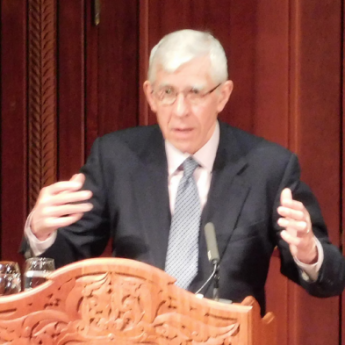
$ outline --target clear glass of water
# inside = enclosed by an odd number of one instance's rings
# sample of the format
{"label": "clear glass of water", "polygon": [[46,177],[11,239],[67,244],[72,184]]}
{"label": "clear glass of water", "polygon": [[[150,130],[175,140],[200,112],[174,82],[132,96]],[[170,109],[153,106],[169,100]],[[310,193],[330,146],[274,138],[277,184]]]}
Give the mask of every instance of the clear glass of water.
{"label": "clear glass of water", "polygon": [[0,261],[0,296],[9,295],[17,293],[21,291],[21,275],[18,263],[13,261]]}
{"label": "clear glass of water", "polygon": [[29,290],[45,282],[47,278],[55,269],[54,259],[41,257],[34,257],[26,260],[25,264],[24,281],[24,286],[25,290]]}

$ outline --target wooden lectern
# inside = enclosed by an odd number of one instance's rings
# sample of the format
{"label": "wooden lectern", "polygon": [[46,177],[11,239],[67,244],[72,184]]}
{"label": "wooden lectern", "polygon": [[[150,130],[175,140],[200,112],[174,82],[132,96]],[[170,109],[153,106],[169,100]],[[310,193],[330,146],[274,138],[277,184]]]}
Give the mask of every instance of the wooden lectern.
{"label": "wooden lectern", "polygon": [[227,304],[198,298],[193,294],[174,285],[174,279],[164,272],[154,267],[133,260],[110,258],[101,258],[81,261],[62,268],[51,274],[48,281],[32,290],[9,296],[0,297],[0,344],[23,345],[35,344],[50,345],[106,345],[110,344],[127,345],[138,344],[177,345],[182,344],[199,345],[203,344],[216,345],[276,345],[275,321],[271,312],[261,319],[257,302],[251,297],[246,298],[241,304]]}

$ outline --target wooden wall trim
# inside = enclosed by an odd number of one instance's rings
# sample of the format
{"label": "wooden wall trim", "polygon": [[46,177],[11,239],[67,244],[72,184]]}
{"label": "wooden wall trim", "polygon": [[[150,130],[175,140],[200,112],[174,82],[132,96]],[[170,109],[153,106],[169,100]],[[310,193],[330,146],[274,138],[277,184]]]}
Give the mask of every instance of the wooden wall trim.
{"label": "wooden wall trim", "polygon": [[290,19],[289,28],[289,84],[288,88],[289,100],[289,119],[288,126],[289,130],[288,137],[288,148],[294,152],[298,152],[298,142],[296,134],[298,131],[298,122],[295,115],[298,113],[298,76],[300,72],[300,50],[298,49],[300,46],[300,11],[297,2],[293,0],[294,1],[289,1],[289,21]]}
{"label": "wooden wall trim", "polygon": [[[341,1],[318,3],[312,0],[301,1],[293,0],[290,3],[290,81],[289,85],[290,103],[289,147],[298,154],[302,169],[302,180],[308,183],[319,201],[332,243],[339,246],[340,232],[340,221],[339,204],[341,197],[340,154],[340,96],[339,98],[341,65],[340,57],[341,17],[340,13]],[[308,295],[300,288],[289,281],[288,301],[289,307],[289,327],[288,331],[289,339],[289,344],[339,344],[339,298],[317,299]]]}
{"label": "wooden wall trim", "polygon": [[85,138],[84,161],[90,152],[93,142],[99,135],[99,125],[98,121],[99,107],[99,101],[98,96],[99,92],[99,37],[100,25],[103,25],[103,18],[102,14],[105,10],[103,6],[101,9],[102,22],[97,26],[93,26],[93,15],[91,7],[91,0],[86,1],[85,16],[85,43],[86,41],[85,50],[85,81],[84,79],[85,87],[85,133]]}
{"label": "wooden wall trim", "polygon": [[29,0],[28,3],[28,156],[29,178],[28,185],[29,209],[33,207],[42,186],[50,184],[56,180],[57,165],[56,162],[56,119],[56,19],[55,0]]}
{"label": "wooden wall trim", "polygon": [[[77,173],[85,161],[85,102],[86,76],[85,69],[86,51],[85,32],[86,28],[85,17],[86,5],[85,0],[76,0],[72,1],[66,1],[60,4],[57,9],[57,35],[58,39],[57,46],[57,112],[58,138],[57,142],[58,180],[69,180],[73,174]],[[87,7],[91,8],[91,4]]]}
{"label": "wooden wall trim", "polygon": [[138,87],[139,103],[139,125],[149,125],[149,111],[145,96],[143,90],[143,84],[147,77],[147,73],[149,61],[150,48],[149,45],[149,0],[140,0],[139,3],[139,83]]}
{"label": "wooden wall trim", "polygon": [[[342,0],[342,30],[343,34],[342,39],[342,52],[341,56],[342,60],[342,83],[340,92],[342,100],[342,112],[341,116],[342,126],[341,130],[342,130],[341,138],[342,162],[341,170],[342,184],[340,207],[341,217],[341,242],[343,254],[345,256],[345,197],[345,34],[345,0]],[[341,344],[345,344],[345,290],[340,298],[340,303],[339,324]]]}

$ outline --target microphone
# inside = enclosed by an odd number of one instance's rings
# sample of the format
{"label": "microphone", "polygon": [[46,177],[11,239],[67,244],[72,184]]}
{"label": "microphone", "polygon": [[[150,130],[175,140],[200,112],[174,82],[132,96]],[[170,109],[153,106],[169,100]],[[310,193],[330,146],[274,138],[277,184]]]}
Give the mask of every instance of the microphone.
{"label": "microphone", "polygon": [[202,286],[196,293],[197,294],[209,283],[212,278],[213,280],[213,286],[214,284],[213,293],[213,298],[218,301],[219,299],[219,263],[220,259],[219,258],[219,253],[215,233],[215,229],[213,224],[209,222],[206,224],[204,229],[208,254],[209,261],[213,264],[213,272],[207,280]]}
{"label": "microphone", "polygon": [[213,223],[208,222],[205,226],[204,230],[205,234],[207,247],[208,251],[208,256],[209,260],[212,264],[219,263],[219,255],[217,243],[215,233],[215,229]]}

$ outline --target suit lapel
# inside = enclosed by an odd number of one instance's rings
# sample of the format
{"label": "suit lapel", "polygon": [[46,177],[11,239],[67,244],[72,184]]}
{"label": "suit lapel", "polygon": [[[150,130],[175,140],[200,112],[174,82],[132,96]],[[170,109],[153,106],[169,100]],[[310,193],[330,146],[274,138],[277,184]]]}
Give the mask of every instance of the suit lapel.
{"label": "suit lapel", "polygon": [[157,126],[157,130],[153,132],[146,145],[139,153],[139,157],[140,163],[136,172],[134,182],[136,184],[135,188],[139,211],[138,214],[140,227],[150,248],[150,254],[149,263],[164,270],[171,216],[170,211],[168,189],[168,177],[167,162],[165,150],[164,141],[160,131]]}
{"label": "suit lapel", "polygon": [[215,227],[220,259],[221,261],[228,244],[247,196],[250,188],[241,173],[246,169],[247,163],[230,128],[223,124],[220,124],[220,141],[212,173],[212,180],[208,196],[208,200],[202,215],[200,243],[201,259],[201,269],[205,271],[206,275],[211,272],[212,267],[208,261],[207,254],[207,248],[204,233],[204,227],[207,222],[212,222]]}

